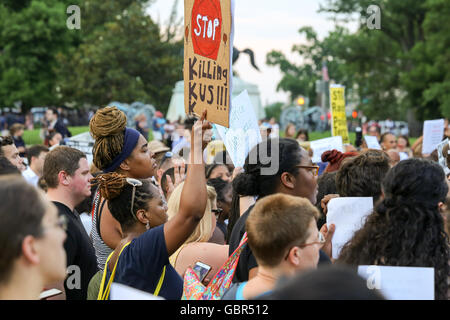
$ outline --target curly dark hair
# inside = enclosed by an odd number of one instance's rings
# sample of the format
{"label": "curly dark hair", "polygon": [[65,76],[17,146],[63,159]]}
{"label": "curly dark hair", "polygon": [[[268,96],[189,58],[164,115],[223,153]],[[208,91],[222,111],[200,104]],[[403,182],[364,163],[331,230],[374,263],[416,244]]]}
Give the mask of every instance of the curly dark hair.
{"label": "curly dark hair", "polygon": [[353,265],[376,265],[399,266],[434,267],[435,273],[435,299],[447,299],[449,267],[449,239],[444,230],[444,222],[438,208],[439,202],[445,202],[448,189],[444,172],[438,164],[428,160],[420,159],[408,159],[401,162],[390,170],[383,181],[384,199],[378,203],[373,212],[367,219],[365,224],[342,249],[338,262]]}

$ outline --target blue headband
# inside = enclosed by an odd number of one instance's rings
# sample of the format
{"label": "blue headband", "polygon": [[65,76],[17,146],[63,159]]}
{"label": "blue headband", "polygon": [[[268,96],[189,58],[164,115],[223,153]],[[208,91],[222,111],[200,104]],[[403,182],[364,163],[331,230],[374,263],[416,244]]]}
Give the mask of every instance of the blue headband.
{"label": "blue headband", "polygon": [[123,144],[122,152],[118,155],[117,155],[109,166],[102,171],[105,173],[112,172],[116,170],[125,159],[129,157],[136,146],[140,136],[140,133],[136,130],[132,128],[126,128],[125,130],[124,141],[124,146]]}

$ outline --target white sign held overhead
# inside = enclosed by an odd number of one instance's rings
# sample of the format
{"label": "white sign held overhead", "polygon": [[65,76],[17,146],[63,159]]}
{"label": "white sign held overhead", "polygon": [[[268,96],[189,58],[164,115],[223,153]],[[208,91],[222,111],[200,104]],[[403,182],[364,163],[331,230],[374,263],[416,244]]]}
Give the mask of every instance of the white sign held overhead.
{"label": "white sign held overhead", "polygon": [[437,120],[430,120],[424,121],[423,134],[422,154],[430,154],[435,150],[437,146],[442,140],[444,133],[444,119],[439,119]]}
{"label": "white sign held overhead", "polygon": [[338,198],[334,198],[330,200],[327,206],[327,226],[334,224],[336,228],[332,241],[332,258],[337,259],[343,246],[353,237],[354,233],[360,229],[364,224],[367,217],[373,210],[373,197],[340,197]]}
{"label": "white sign held overhead", "polygon": [[344,152],[342,137],[340,136],[333,136],[335,137],[326,138],[318,140],[312,141],[311,140],[310,146],[313,151],[313,155],[312,160],[315,163],[321,162],[321,156],[323,152],[335,149],[341,152]]}
{"label": "white sign held overhead", "polygon": [[434,300],[434,268],[414,267],[388,266],[370,265],[362,265],[358,267],[358,274],[367,280],[367,287],[370,289],[379,289],[386,299],[391,300]]}
{"label": "white sign held overhead", "polygon": [[380,145],[376,136],[369,136],[365,135],[364,138],[366,142],[368,148],[371,149],[382,150],[381,146]]}
{"label": "white sign held overhead", "polygon": [[226,149],[232,160],[235,167],[243,167],[246,158],[249,152],[254,146],[262,141],[262,140],[257,121],[251,101],[246,89],[241,94],[235,97],[232,101],[232,106],[230,116],[229,128],[216,124],[215,127],[220,137],[224,142]]}

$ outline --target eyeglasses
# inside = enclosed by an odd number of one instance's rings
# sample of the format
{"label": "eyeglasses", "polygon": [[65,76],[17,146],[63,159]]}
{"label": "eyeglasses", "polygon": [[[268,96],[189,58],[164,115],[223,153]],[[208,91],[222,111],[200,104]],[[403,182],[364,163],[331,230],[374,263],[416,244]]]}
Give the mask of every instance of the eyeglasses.
{"label": "eyeglasses", "polygon": [[[318,241],[313,242],[299,245],[294,245],[301,248],[303,248],[312,245],[319,245],[319,248],[321,248],[324,244],[326,241],[326,240],[322,233],[320,231],[318,234]],[[285,260],[288,258],[290,251],[292,248],[292,247],[288,250],[287,254],[284,259]]]}
{"label": "eyeglasses", "polygon": [[222,208],[219,208],[215,209],[210,210],[217,215],[220,215],[223,211],[223,209]]}
{"label": "eyeglasses", "polygon": [[296,167],[307,169],[311,170],[311,171],[313,175],[314,176],[318,176],[319,168],[319,166],[308,166],[296,165]]}
{"label": "eyeglasses", "polygon": [[134,206],[135,192],[135,188],[141,186],[142,186],[142,182],[136,179],[132,178],[126,178],[126,182],[131,185],[133,186],[132,196],[131,205],[131,212],[133,217],[138,221],[138,220],[133,210]]}
{"label": "eyeglasses", "polygon": [[322,233],[320,231],[318,234],[318,241],[317,241],[310,243],[299,245],[299,247],[303,247],[302,248],[310,245],[314,245],[316,244],[320,246],[323,246],[326,241],[326,240]]}

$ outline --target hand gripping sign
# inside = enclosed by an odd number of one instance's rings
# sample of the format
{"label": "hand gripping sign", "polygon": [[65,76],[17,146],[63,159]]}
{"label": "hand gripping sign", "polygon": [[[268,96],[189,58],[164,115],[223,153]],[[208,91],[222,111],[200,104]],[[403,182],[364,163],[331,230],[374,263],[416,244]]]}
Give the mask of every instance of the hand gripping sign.
{"label": "hand gripping sign", "polygon": [[230,61],[232,46],[232,0],[185,0],[185,24],[184,59],[185,112],[190,115],[201,115],[204,109],[208,109],[207,116],[208,121],[229,127],[229,113],[231,105],[231,82],[232,74]]}

